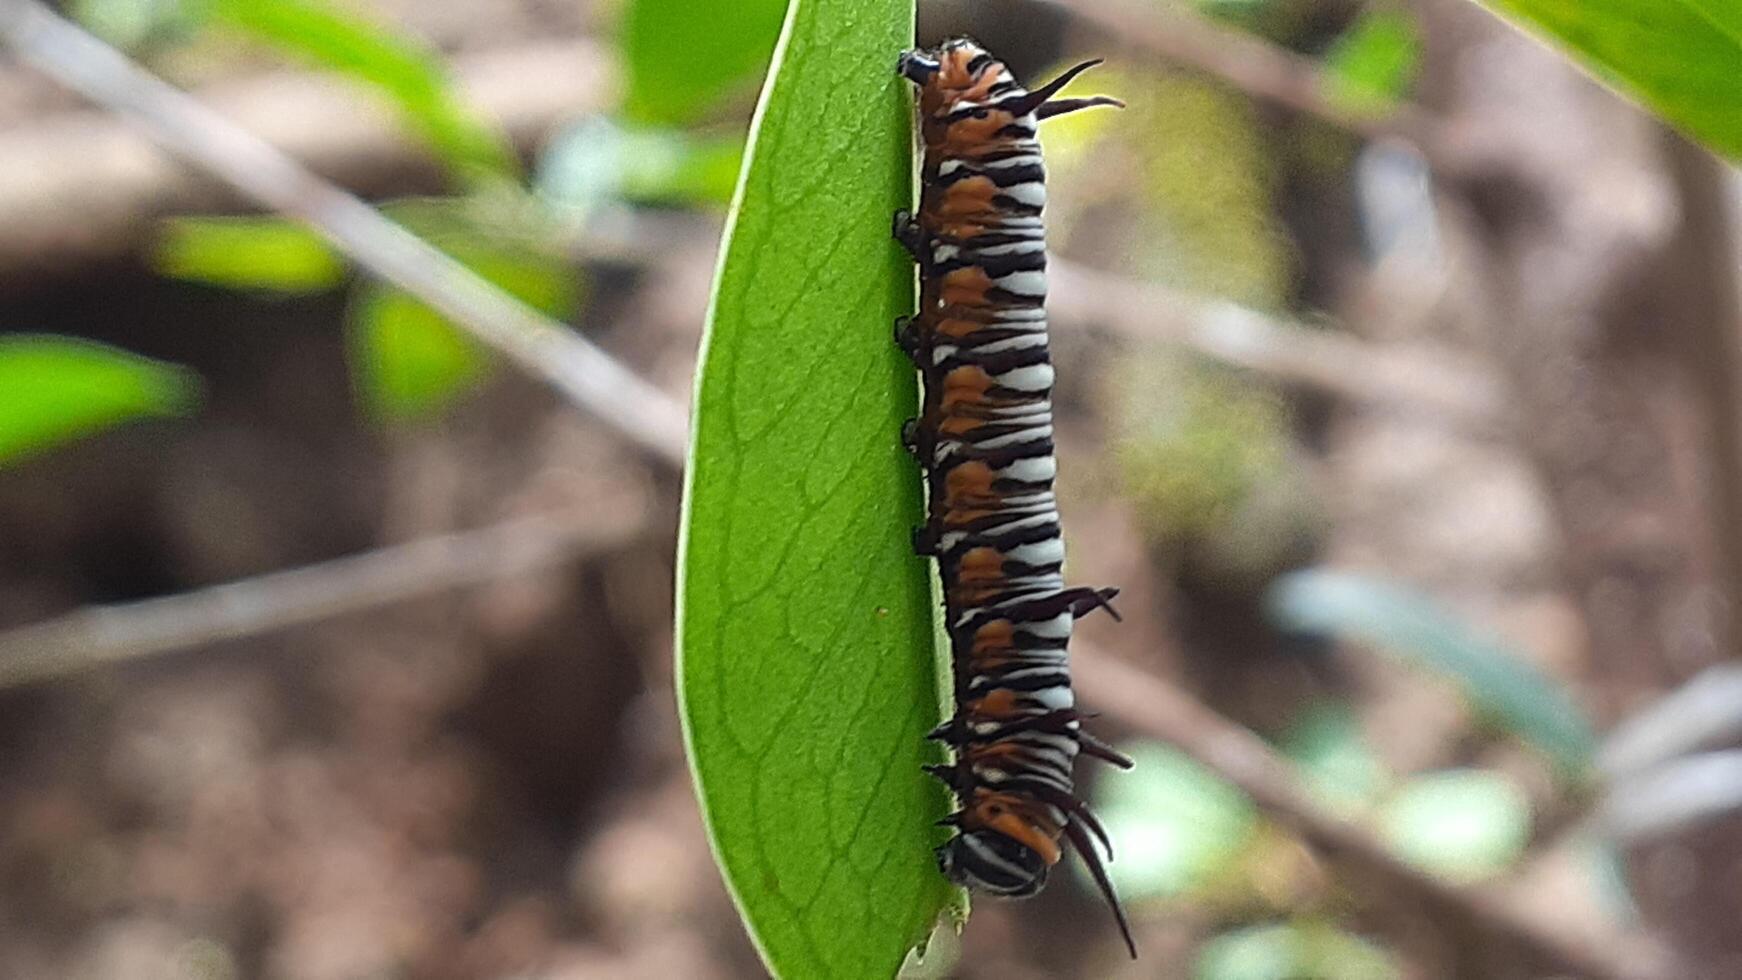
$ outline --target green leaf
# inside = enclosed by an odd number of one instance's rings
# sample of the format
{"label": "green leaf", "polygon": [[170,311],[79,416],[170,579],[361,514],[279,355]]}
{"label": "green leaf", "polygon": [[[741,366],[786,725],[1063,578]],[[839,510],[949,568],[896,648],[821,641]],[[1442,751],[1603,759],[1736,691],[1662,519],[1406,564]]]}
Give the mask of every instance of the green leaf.
{"label": "green leaf", "polygon": [[1252,840],[1260,822],[1256,808],[1244,793],[1176,750],[1158,743],[1139,743],[1120,746],[1136,763],[1132,771],[1106,783],[1096,799],[1097,811],[1114,842],[1118,858],[1108,868],[1120,893],[1133,901],[1155,897],[1178,897],[1206,884],[1229,867]]}
{"label": "green leaf", "polygon": [[914,307],[913,267],[890,238],[890,215],[911,202],[911,96],[894,72],[895,57],[911,41],[913,0],[797,0],[760,107],[727,236],[701,359],[680,549],[679,610],[680,696],[690,757],[717,858],[768,967],[777,975],[809,978],[890,976],[953,894],[930,854],[948,804],[941,786],[919,768],[942,757],[923,736],[941,718],[929,569],[911,550],[908,530],[922,519],[920,473],[900,445],[899,428],[916,410],[916,375],[891,342],[891,322]]}
{"label": "green leaf", "polygon": [[1270,5],[1274,0],[1190,0],[1190,5],[1200,11],[1211,16],[1228,19],[1234,19],[1252,14]]}
{"label": "green leaf", "polygon": [[1742,160],[1742,6],[1731,0],[1481,0],[1487,6],[1562,49],[1600,79],[1652,109],[1678,129],[1733,160]]}
{"label": "green leaf", "polygon": [[217,18],[287,53],[363,81],[387,96],[458,175],[468,178],[515,176],[519,169],[505,136],[480,122],[460,104],[437,56],[419,44],[318,0],[214,0]]}
{"label": "green leaf", "polygon": [[1453,681],[1477,709],[1544,752],[1567,778],[1584,779],[1590,775],[1596,739],[1586,718],[1560,687],[1529,663],[1526,657],[1480,634],[1415,593],[1363,577],[1310,568],[1281,577],[1272,588],[1266,600],[1269,613],[1280,628],[1328,635],[1355,641],[1443,675]]}
{"label": "green leaf", "polygon": [[1390,779],[1385,767],[1364,738],[1358,718],[1350,706],[1342,702],[1323,702],[1308,706],[1282,735],[1279,746],[1285,755],[1297,764],[1309,786],[1326,805],[1345,815],[1352,815],[1374,800]]}
{"label": "green leaf", "polygon": [[68,13],[93,33],[115,46],[130,50],[138,50],[159,42],[173,42],[186,38],[199,28],[209,12],[207,0],[72,0],[67,6]]}
{"label": "green leaf", "polygon": [[729,202],[741,166],[743,144],[741,138],[699,138],[676,129],[655,129],[625,126],[603,117],[591,117],[578,122],[556,137],[541,157],[536,178],[537,193],[547,202],[567,211],[572,219],[583,222],[598,210],[616,202],[669,205]]}
{"label": "green leaf", "polygon": [[624,111],[628,119],[642,124],[673,125],[692,123],[736,89],[746,88],[769,62],[787,5],[785,0],[630,0],[620,27],[620,42],[628,75]]}
{"label": "green leaf", "polygon": [[199,402],[199,378],[186,368],[145,358],[103,344],[67,337],[43,335],[0,336],[0,465],[135,418],[190,415]]}
{"label": "green leaf", "polygon": [[[488,352],[430,307],[394,287],[372,281],[360,287],[347,316],[353,375],[367,414],[387,422],[401,422],[433,415],[485,376],[492,362]],[[561,319],[574,310],[578,295],[573,274],[564,266],[547,258],[520,252],[492,252],[473,248],[449,250],[480,275],[547,315]]]}
{"label": "green leaf", "polygon": [[307,293],[331,290],[345,281],[346,263],[319,235],[296,223],[272,217],[188,217],[167,219],[152,257],[153,264],[161,274],[173,278],[231,288],[260,289],[286,293]]}
{"label": "green leaf", "polygon": [[1403,974],[1388,954],[1365,940],[1320,921],[1257,925],[1222,934],[1201,948],[1194,973],[1195,980],[1299,980],[1303,978],[1335,978],[1339,980],[1393,980]]}
{"label": "green leaf", "polygon": [[1521,856],[1530,836],[1530,809],[1523,792],[1501,773],[1472,770],[1455,770],[1422,775],[1409,780],[1378,811],[1378,826],[1387,843],[1408,861],[1455,881],[1467,882],[1503,872]]}
{"label": "green leaf", "polygon": [[1405,96],[1413,83],[1421,57],[1421,43],[1415,20],[1403,11],[1369,10],[1332,46],[1325,59],[1330,82],[1328,94],[1344,105],[1356,109],[1383,111]]}
{"label": "green leaf", "polygon": [[624,196],[629,201],[646,204],[716,204],[724,206],[729,203],[742,165],[744,145],[741,137],[692,138],[686,136],[680,143],[675,165],[667,171],[647,174],[632,171],[624,187]]}

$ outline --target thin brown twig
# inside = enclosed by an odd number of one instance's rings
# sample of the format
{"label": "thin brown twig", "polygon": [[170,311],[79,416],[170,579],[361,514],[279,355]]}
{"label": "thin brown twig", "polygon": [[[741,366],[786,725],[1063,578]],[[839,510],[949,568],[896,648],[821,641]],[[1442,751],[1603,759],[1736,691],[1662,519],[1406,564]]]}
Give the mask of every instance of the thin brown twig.
{"label": "thin brown twig", "polygon": [[0,690],[69,676],[103,665],[134,661],[248,637],[547,568],[629,543],[645,529],[645,515],[603,517],[589,513],[524,517],[475,530],[438,535],[355,555],[154,599],[89,608],[0,634]]}
{"label": "thin brown twig", "polygon": [[1504,401],[1499,379],[1452,351],[1414,345],[1381,345],[1327,329],[1316,329],[1223,300],[1189,295],[1162,285],[1142,282],[1057,259],[1049,259],[1049,311],[1057,320],[1099,323],[1128,339],[1176,344],[1230,366],[1255,371],[1273,379],[1330,393],[1357,403],[1380,405],[1389,410],[1417,410],[1479,432],[1503,433]]}
{"label": "thin brown twig", "polygon": [[124,55],[33,0],[0,0],[0,36],[28,63],[100,105],[138,124],[158,145],[217,176],[266,208],[305,222],[364,269],[418,297],[529,374],[543,380],[666,463],[682,465],[688,420],[682,406],[574,331],[538,313],[353,196],[322,179],[275,148],[128,60]]}
{"label": "thin brown twig", "polygon": [[1742,593],[1742,344],[1738,340],[1738,328],[1742,326],[1742,288],[1737,267],[1734,191],[1729,168],[1709,152],[1666,128],[1662,135],[1667,166],[1678,196],[1683,227],[1674,246],[1678,289],[1689,298],[1682,355],[1710,427],[1708,457],[1712,492],[1708,495],[1712,526],[1716,584],[1729,618],[1729,635],[1742,633]]}
{"label": "thin brown twig", "polygon": [[1073,684],[1087,706],[1139,733],[1167,742],[1248,794],[1258,806],[1293,828],[1317,848],[1397,887],[1398,891],[1421,901],[1436,914],[1470,924],[1482,935],[1502,937],[1558,974],[1603,980],[1643,980],[1666,977],[1663,954],[1646,939],[1616,936],[1602,944],[1566,935],[1558,927],[1501,902],[1494,895],[1441,881],[1396,857],[1363,828],[1324,809],[1314,800],[1291,766],[1254,733],[1195,700],[1176,688],[1077,640],[1073,654]]}
{"label": "thin brown twig", "polygon": [[1443,161],[1447,143],[1430,113],[1407,101],[1379,114],[1342,105],[1333,95],[1324,71],[1311,59],[1298,55],[1252,34],[1191,12],[1185,4],[1133,3],[1128,0],[1050,0],[1105,36],[1108,43],[1206,73],[1257,99],[1323,120],[1366,139],[1399,139],[1413,145],[1430,161]]}
{"label": "thin brown twig", "polygon": [[[134,257],[160,233],[156,220],[171,214],[236,210],[249,204],[226,186],[164,154],[131,125],[106,112],[80,107],[0,130],[0,290],[40,288],[42,282],[71,280],[93,264]],[[319,73],[286,71],[214,82],[191,93],[199,100],[324,177],[366,197],[439,186],[438,166],[425,144],[411,137],[386,105],[358,99],[356,83]],[[558,37],[457,54],[450,63],[459,99],[499,125],[519,148],[532,148],[562,121],[606,108],[612,96],[613,67],[607,46],[586,37]]]}

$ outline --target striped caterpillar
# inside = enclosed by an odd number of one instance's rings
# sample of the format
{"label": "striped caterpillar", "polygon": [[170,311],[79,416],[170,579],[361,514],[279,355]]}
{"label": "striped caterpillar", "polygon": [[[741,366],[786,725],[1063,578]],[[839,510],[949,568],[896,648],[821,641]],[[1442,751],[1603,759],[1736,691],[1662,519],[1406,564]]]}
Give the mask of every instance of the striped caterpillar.
{"label": "striped caterpillar", "polygon": [[922,414],[905,427],[902,438],[926,471],[929,519],[914,535],[916,553],[937,558],[944,591],[957,711],[931,735],[953,747],[953,764],[927,767],[954,791],[961,808],[944,821],[957,831],[937,852],[941,871],[957,885],[996,895],[1022,898],[1040,891],[1067,838],[1094,877],[1134,958],[1136,946],[1095,844],[1111,850],[1105,831],[1073,789],[1073,766],[1079,752],[1128,769],[1132,762],[1081,729],[1070,685],[1066,649],[1075,619],[1111,603],[1117,589],[1065,588],[1062,576],[1064,552],[1053,489],[1052,381],[1045,315],[1044,173],[1036,133],[1039,120],[1091,106],[1123,104],[1108,97],[1053,99],[1066,83],[1098,61],[1081,64],[1032,92],[1024,90],[1002,63],[968,39],[902,54],[897,71],[918,87],[923,157],[919,214],[896,213],[893,234],[919,264],[921,286],[919,313],[896,323],[896,342],[916,363],[925,384]]}

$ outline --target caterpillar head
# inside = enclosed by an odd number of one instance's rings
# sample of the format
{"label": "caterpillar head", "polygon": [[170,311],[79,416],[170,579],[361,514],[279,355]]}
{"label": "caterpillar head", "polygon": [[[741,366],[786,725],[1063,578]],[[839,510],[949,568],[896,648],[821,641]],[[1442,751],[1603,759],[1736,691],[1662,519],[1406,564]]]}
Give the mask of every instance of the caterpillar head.
{"label": "caterpillar head", "polygon": [[[1104,96],[1055,99],[1055,95],[1078,74],[1101,62],[1093,60],[1078,64],[1039,88],[1028,92],[1017,82],[1005,64],[971,39],[957,38],[932,49],[915,49],[903,52],[898,61],[898,73],[919,87],[921,116],[927,145],[945,139],[960,144],[999,138],[1007,126],[1033,113],[1040,119],[1095,106],[1123,106],[1119,100]],[[1018,129],[1032,126],[1025,122]]]}
{"label": "caterpillar head", "polygon": [[898,72],[916,85],[937,87],[958,92],[972,88],[1002,73],[1007,81],[1009,77],[1002,63],[971,39],[958,38],[945,42],[934,49],[914,49],[903,52],[898,62]]}
{"label": "caterpillar head", "polygon": [[982,829],[965,831],[936,849],[940,870],[951,882],[974,891],[1005,897],[1017,898],[1035,895],[1045,885],[1049,865],[1044,856],[1022,843],[995,830]]}
{"label": "caterpillar head", "polygon": [[898,62],[898,73],[921,88],[922,113],[929,115],[948,110],[963,101],[984,102],[991,98],[991,89],[1001,84],[1014,89],[1014,80],[1005,65],[969,38],[957,38],[932,49],[916,49],[903,52]]}

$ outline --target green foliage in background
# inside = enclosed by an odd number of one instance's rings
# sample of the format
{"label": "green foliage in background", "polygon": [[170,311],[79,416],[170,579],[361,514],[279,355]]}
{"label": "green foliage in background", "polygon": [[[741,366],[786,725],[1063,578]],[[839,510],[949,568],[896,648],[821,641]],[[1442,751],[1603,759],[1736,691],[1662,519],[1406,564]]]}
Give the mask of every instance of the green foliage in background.
{"label": "green foliage in background", "polygon": [[1193,975],[1196,980],[1301,980],[1308,977],[1341,980],[1394,980],[1404,975],[1399,967],[1383,950],[1324,921],[1304,920],[1297,922],[1256,925],[1222,934],[1204,945],[1199,952]]}
{"label": "green foliage in background", "polygon": [[[629,112],[643,121],[623,124],[601,117],[581,120],[552,142],[537,167],[536,196],[515,185],[516,164],[506,135],[478,121],[462,106],[440,59],[421,44],[320,0],[259,4],[244,0],[187,0],[136,11],[132,20],[113,4],[86,3],[87,16],[124,37],[184,30],[208,20],[227,25],[289,56],[357,78],[401,110],[469,191],[462,196],[387,204],[387,213],[550,316],[571,315],[581,292],[578,272],[555,258],[563,249],[558,235],[579,235],[592,215],[613,205],[725,205],[737,179],[743,144],[740,132],[692,133],[660,124],[696,118],[732,90],[749,85],[766,63],[780,27],[783,0],[698,6],[686,0],[635,0],[626,16],[621,41],[630,78]],[[354,379],[361,403],[372,419],[400,422],[432,416],[488,373],[489,356],[465,334],[419,302],[385,285],[359,279],[349,307],[348,336]],[[169,221],[151,259],[161,274],[188,282],[278,294],[313,293],[342,286],[348,278],[348,262],[312,231],[277,218],[188,218]],[[678,44],[684,32],[693,32],[705,42]]]}
{"label": "green foliage in background", "polygon": [[[1052,200],[1057,204],[1049,241],[1058,252],[1084,263],[1107,263],[1142,278],[1264,309],[1281,309],[1292,291],[1293,249],[1272,204],[1277,176],[1249,98],[1213,82],[1177,72],[1143,73],[1111,67],[1094,73],[1092,88],[1126,99],[1125,111],[1075,114],[1050,123],[1044,132]],[[1289,455],[1292,436],[1288,409],[1271,391],[1241,376],[1160,347],[1127,351],[1111,365],[1104,412],[1111,421],[1113,480],[1134,503],[1146,540],[1159,550],[1178,555],[1194,574],[1225,582],[1263,582],[1305,548],[1318,529],[1318,507]]]}
{"label": "green foliage in background", "polygon": [[928,567],[911,549],[907,530],[922,519],[919,471],[900,445],[899,427],[917,408],[915,373],[891,342],[891,322],[914,308],[912,265],[890,238],[890,215],[911,202],[911,95],[893,72],[896,54],[911,42],[913,0],[797,0],[763,99],[722,257],[701,363],[680,550],[680,692],[689,752],[716,854],[751,932],[775,974],[804,978],[890,976],[952,897],[930,854],[943,833],[932,825],[948,811],[945,793],[919,766],[942,758],[921,736],[940,719]]}
{"label": "green foliage in background", "polygon": [[1742,160],[1742,5],[1730,0],[1480,0],[1483,4],[1568,52],[1598,78],[1645,104],[1679,129],[1733,160]]}
{"label": "green foliage in background", "polygon": [[[388,284],[367,280],[359,284],[347,314],[347,338],[354,383],[363,408],[375,420],[398,423],[433,417],[488,374],[494,356],[441,314]],[[573,315],[583,292],[573,270],[561,259],[538,246],[540,212],[521,217],[514,212],[527,199],[516,193],[498,197],[408,198],[385,206],[387,215],[536,310],[559,321]]]}
{"label": "green foliage in background", "polygon": [[[204,0],[198,5],[215,19],[288,55],[356,78],[398,108],[472,194],[453,198],[407,200],[386,206],[388,214],[546,314],[559,317],[572,313],[579,291],[575,273],[534,243],[547,219],[513,183],[519,168],[505,134],[477,120],[461,105],[440,58],[419,43],[320,0],[289,0],[267,4],[241,0]],[[418,301],[385,284],[359,281],[348,312],[348,347],[360,403],[373,419],[396,422],[431,416],[486,374],[490,358],[467,335]],[[220,287],[286,294],[321,292],[346,283],[348,261],[313,231],[283,219],[268,217],[195,217],[169,220],[151,258],[156,269],[168,277]]]}
{"label": "green foliage in background", "polygon": [[[1145,741],[1119,747],[1138,763],[1133,772],[1098,784],[1094,805],[1118,845],[1118,859],[1109,868],[1123,897],[1134,906],[1161,901],[1189,903],[1194,912],[1231,927],[1203,946],[1194,975],[1201,978],[1393,977],[1397,968],[1381,950],[1316,918],[1285,924],[1264,922],[1278,910],[1300,910],[1308,870],[1296,857],[1301,847],[1265,820],[1247,794],[1172,747]],[[1378,825],[1388,845],[1411,864],[1454,881],[1475,881],[1515,866],[1529,840],[1531,817],[1523,791],[1503,773],[1473,770],[1425,773],[1394,781],[1364,737],[1349,704],[1324,701],[1305,709],[1280,739],[1279,748],[1296,763],[1311,789],[1347,820]]]}
{"label": "green foliage in background", "polygon": [[1307,705],[1279,739],[1279,750],[1299,767],[1301,776],[1323,805],[1344,816],[1352,816],[1369,806],[1392,782],[1391,774],[1366,740],[1355,712],[1346,702],[1327,701]]}
{"label": "green foliage in background", "polygon": [[440,59],[421,45],[320,0],[210,0],[217,19],[268,43],[276,49],[361,80],[390,99],[459,177],[470,178],[513,176],[519,167],[504,135],[475,119],[458,101]]}
{"label": "green foliage in background", "polygon": [[620,42],[628,78],[624,114],[632,123],[658,125],[690,124],[717,105],[723,95],[739,87],[748,88],[768,64],[787,7],[784,0],[629,0],[620,29]]}
{"label": "green foliage in background", "polygon": [[578,121],[557,136],[541,156],[535,183],[540,197],[573,223],[582,225],[599,210],[622,202],[657,205],[728,204],[742,164],[742,140],[738,137],[701,137],[676,129],[627,126],[602,116]]}
{"label": "green foliage in background", "polygon": [[1282,737],[1279,747],[1294,763],[1321,802],[1344,817],[1360,821],[1371,816],[1389,847],[1410,863],[1454,881],[1475,881],[1510,869],[1522,857],[1530,837],[1532,817],[1526,795],[1513,779],[1502,772],[1471,769],[1421,773],[1396,782],[1363,734],[1353,709],[1345,702],[1325,702],[1306,707]]}
{"label": "green foliage in background", "polygon": [[1478,710],[1546,754],[1565,778],[1579,779],[1590,775],[1596,740],[1589,723],[1564,691],[1532,665],[1523,654],[1506,648],[1438,609],[1425,598],[1397,586],[1352,575],[1311,568],[1279,578],[1266,600],[1270,615],[1280,628],[1324,634],[1354,641],[1450,678]]}
{"label": "green foliage in background", "polygon": [[68,0],[66,12],[99,37],[123,49],[135,50],[164,42],[184,40],[200,28],[210,14],[210,0]]}
{"label": "green foliage in background", "polygon": [[95,342],[49,335],[15,335],[0,337],[0,467],[31,454],[134,418],[189,415],[199,403],[200,385],[196,374],[184,368],[146,358]]}
{"label": "green foliage in background", "polygon": [[[378,421],[397,423],[432,417],[487,375],[492,355],[436,311],[390,285],[367,279],[357,282],[347,313],[347,345],[355,388],[367,416]],[[156,268],[164,275],[190,282],[283,294],[317,292],[343,284],[348,275],[344,259],[313,231],[278,217],[201,217],[169,220],[152,258]],[[536,229],[513,214],[519,197],[488,200],[463,197],[406,199],[386,206],[388,215],[545,315],[561,320],[575,313],[582,291],[574,271],[558,258],[535,246]],[[502,219],[503,227],[494,227],[482,210]]]}
{"label": "green foliage in background", "polygon": [[1408,94],[1417,72],[1421,55],[1421,40],[1414,20],[1406,11],[1373,9],[1365,12],[1329,50],[1324,58],[1329,84],[1328,95],[1346,107],[1382,113]]}
{"label": "green foliage in background", "polygon": [[1106,413],[1110,420],[1110,461],[1117,469],[1118,484],[1132,506],[1147,544],[1188,560],[1195,574],[1211,575],[1218,581],[1263,583],[1288,563],[1312,536],[1317,523],[1317,506],[1290,457],[1291,428],[1287,408],[1275,393],[1225,369],[1201,363],[1170,349],[1134,349],[1109,366]]}
{"label": "green foliage in background", "polygon": [[[431,416],[483,377],[494,361],[489,352],[451,324],[444,316],[407,293],[373,280],[362,285],[350,308],[347,326],[352,367],[361,403],[373,418],[391,422],[403,422]],[[535,255],[449,247],[448,252],[490,282],[548,316],[561,319],[572,311],[578,298],[575,281],[569,270],[559,263]]]}
{"label": "green foliage in background", "polygon": [[323,292],[340,286],[347,274],[345,261],[314,231],[283,219],[267,217],[187,217],[167,219],[151,259],[156,270],[167,277],[227,288],[257,290],[283,294]]}
{"label": "green foliage in background", "polygon": [[[1049,122],[1042,135],[1047,157],[1049,199],[1060,205],[1048,231],[1053,250],[1088,262],[1107,261],[1130,275],[1268,310],[1282,307],[1292,286],[1292,249],[1271,204],[1276,176],[1249,98],[1215,83],[1179,73],[1140,73],[1111,67],[1094,72],[1092,90],[1117,95],[1129,104],[1122,112],[1081,112]],[[1140,203],[1133,211],[1130,194],[1135,187]]]}
{"label": "green foliage in background", "polygon": [[1409,862],[1455,881],[1473,881],[1506,871],[1522,856],[1530,838],[1531,819],[1529,804],[1522,790],[1502,773],[1479,770],[1457,770],[1416,775],[1379,808],[1377,824],[1388,845]]}
{"label": "green foliage in background", "polygon": [[1287,413],[1279,398],[1266,389],[1241,384],[1231,373],[1217,369],[1201,370],[1184,361],[1166,356],[1127,358],[1112,366],[1112,387],[1116,397],[1114,451],[1139,518],[1152,541],[1168,541],[1194,535],[1227,521],[1239,504],[1261,483],[1282,477],[1289,464],[1286,455]]}
{"label": "green foliage in background", "polygon": [[1181,753],[1160,743],[1146,742],[1119,746],[1136,764],[1130,772],[1100,783],[1095,810],[1118,846],[1117,858],[1108,868],[1120,894],[1130,902],[1181,896],[1228,872],[1239,853],[1253,843],[1260,820],[1255,804],[1241,791]]}
{"label": "green foliage in background", "polygon": [[1326,8],[1316,0],[1147,0],[1152,4],[1163,7],[1176,5],[1196,8],[1199,13],[1247,31],[1279,45],[1287,46],[1323,27],[1319,19],[1326,13]]}

